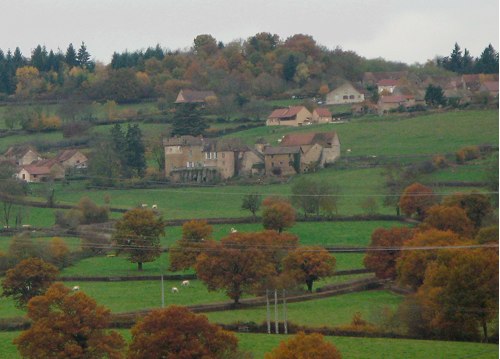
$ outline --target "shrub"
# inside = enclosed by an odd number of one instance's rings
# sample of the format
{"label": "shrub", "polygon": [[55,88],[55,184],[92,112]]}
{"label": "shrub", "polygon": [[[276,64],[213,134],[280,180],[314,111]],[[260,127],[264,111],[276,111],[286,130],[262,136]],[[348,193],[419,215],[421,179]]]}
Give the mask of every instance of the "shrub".
{"label": "shrub", "polygon": [[456,152],[456,162],[460,164],[480,157],[480,151],[478,147],[479,146],[466,146]]}
{"label": "shrub", "polygon": [[91,200],[87,197],[83,197],[78,203],[77,208],[82,213],[82,219],[81,224],[101,223],[107,221],[109,216],[109,208],[105,206],[99,207]]}
{"label": "shrub", "polygon": [[440,169],[448,167],[449,164],[448,163],[445,157],[441,155],[437,155],[433,157],[432,162],[435,167]]}
{"label": "shrub", "polygon": [[68,138],[77,136],[81,136],[81,135],[86,133],[86,132],[90,127],[90,126],[89,122],[85,121],[72,121],[62,125],[62,130],[63,136],[64,138]]}

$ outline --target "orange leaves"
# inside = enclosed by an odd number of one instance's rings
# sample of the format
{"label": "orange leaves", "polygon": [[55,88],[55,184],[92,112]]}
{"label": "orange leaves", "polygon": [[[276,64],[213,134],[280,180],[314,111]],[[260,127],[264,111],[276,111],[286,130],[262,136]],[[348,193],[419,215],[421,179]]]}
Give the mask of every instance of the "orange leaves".
{"label": "orange leaves", "polygon": [[429,188],[418,183],[415,183],[407,187],[406,187],[400,199],[400,206],[405,215],[410,216],[415,215],[419,219],[423,219],[425,215],[426,210],[433,205],[435,201],[433,191]]}
{"label": "orange leaves", "polygon": [[318,358],[339,359],[342,357],[340,353],[334,345],[326,342],[321,334],[306,334],[300,331],[299,333],[286,342],[282,341],[279,346],[272,351],[273,352],[265,354],[265,359],[295,359],[312,358],[310,359]]}
{"label": "orange leaves", "polygon": [[33,298],[29,303],[28,310],[28,316],[32,321],[31,327],[14,340],[22,356],[33,358],[93,358],[98,357],[121,358],[125,344],[121,336],[114,332],[107,333],[110,316],[109,310],[101,306],[97,306],[95,301],[82,292],[72,292],[61,283],[56,283],[50,287],[44,295]]}
{"label": "orange leaves", "polygon": [[185,307],[171,306],[165,309],[153,311],[132,328],[132,341],[129,348],[128,358],[132,359],[139,358],[174,358],[179,359],[202,358],[220,358],[233,355],[237,352],[237,339],[233,334],[222,329],[216,325],[209,323],[206,316],[194,314]]}
{"label": "orange leaves", "polygon": [[56,267],[37,258],[30,258],[22,261],[13,268],[8,270],[2,284],[3,292],[2,296],[11,297],[16,301],[16,305],[21,308],[25,307],[29,300],[34,297],[43,294],[46,290],[56,278],[59,272]]}
{"label": "orange leaves", "polygon": [[378,228],[372,233],[370,247],[372,250],[367,253],[364,259],[364,264],[367,269],[373,270],[378,278],[387,279],[385,278],[396,279],[396,259],[400,256],[401,252],[398,250],[386,250],[386,248],[399,247],[403,245],[403,242],[411,238],[413,234],[413,230],[405,227],[398,228],[396,227],[390,229]]}
{"label": "orange leaves", "polygon": [[262,217],[264,229],[270,229],[275,230],[281,233],[284,230],[294,225],[295,221],[296,214],[294,209],[290,203],[286,200],[272,197],[268,197],[263,200],[262,205],[264,206]]}
{"label": "orange leaves", "polygon": [[298,282],[304,282],[308,285],[308,290],[312,292],[312,286],[314,281],[325,277],[332,276],[334,273],[336,261],[334,257],[329,254],[328,251],[321,247],[300,247],[289,253],[287,257],[284,260],[284,271]]}
{"label": "orange leaves", "polygon": [[210,290],[224,289],[229,297],[237,303],[244,292],[252,292],[275,281],[281,270],[281,261],[288,249],[293,248],[297,245],[297,237],[289,234],[279,234],[273,231],[265,231],[256,233],[234,233],[222,239],[220,243],[211,243],[204,247],[203,253],[197,257],[195,268],[200,279],[204,281]]}
{"label": "orange leaves", "polygon": [[472,223],[467,216],[466,212],[462,208],[454,206],[447,206],[435,205],[428,209],[425,219],[423,223],[423,227],[432,227],[443,231],[450,230],[464,237],[469,237],[473,234],[474,228]]}

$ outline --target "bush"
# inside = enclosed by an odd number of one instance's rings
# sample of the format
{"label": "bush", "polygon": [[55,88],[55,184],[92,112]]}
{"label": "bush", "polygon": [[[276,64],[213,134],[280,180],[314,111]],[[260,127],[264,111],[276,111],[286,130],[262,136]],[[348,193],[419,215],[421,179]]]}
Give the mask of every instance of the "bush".
{"label": "bush", "polygon": [[480,151],[478,146],[468,146],[463,148],[456,152],[456,162],[460,164],[480,157]]}
{"label": "bush", "polygon": [[107,222],[109,215],[109,208],[105,206],[99,207],[91,200],[87,197],[83,197],[78,203],[77,208],[82,213],[82,219],[81,224],[87,224]]}
{"label": "bush", "polygon": [[64,138],[68,138],[77,136],[81,136],[81,135],[86,133],[86,132],[91,126],[89,122],[85,121],[72,121],[62,125],[62,130],[63,136]]}
{"label": "bush", "polygon": [[82,214],[79,210],[75,209],[72,209],[66,212],[60,211],[56,211],[55,214],[55,224],[65,228],[75,229],[80,223],[82,223],[83,218]]}
{"label": "bush", "polygon": [[434,166],[434,167],[442,169],[448,167],[449,165],[445,157],[441,155],[437,155],[433,157],[432,162]]}

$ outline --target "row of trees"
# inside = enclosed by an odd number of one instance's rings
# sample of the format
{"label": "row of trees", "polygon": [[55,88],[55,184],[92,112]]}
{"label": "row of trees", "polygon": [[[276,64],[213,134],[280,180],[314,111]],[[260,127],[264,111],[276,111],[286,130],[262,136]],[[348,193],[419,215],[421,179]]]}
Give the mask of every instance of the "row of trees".
{"label": "row of trees", "polygon": [[464,49],[463,53],[458,43],[456,43],[450,55],[442,58],[438,58],[437,61],[438,66],[450,71],[461,74],[481,73],[494,74],[498,73],[499,69],[499,54],[490,43],[483,51],[479,57],[475,58],[471,55],[468,49]]}
{"label": "row of trees", "polygon": [[15,94],[16,98],[73,98],[97,100],[114,100],[118,102],[129,102],[151,97],[164,98],[171,102],[182,87],[216,90],[222,104],[241,107],[254,98],[265,98],[285,95],[310,96],[323,95],[343,80],[360,81],[364,72],[409,70],[419,75],[446,73],[445,69],[460,73],[473,72],[498,73],[498,54],[490,44],[475,61],[467,51],[463,56],[458,45],[451,56],[420,66],[410,66],[378,59],[368,60],[351,51],[345,51],[338,47],[332,50],[319,45],[310,35],[298,34],[282,40],[278,35],[264,32],[254,35],[243,41],[239,40],[224,44],[207,34],[198,35],[188,51],[166,51],[158,45],[143,51],[114,53],[110,65],[93,64],[84,42],[77,52],[71,44],[64,54],[46,50],[43,46],[37,46],[29,59],[25,58],[18,49],[12,54],[8,51],[6,55],[0,52],[0,92],[9,95]]}
{"label": "row of trees", "polygon": [[498,312],[498,226],[484,227],[492,210],[488,197],[480,193],[456,194],[445,197],[441,203],[437,203],[436,198],[431,189],[419,184],[413,184],[404,191],[400,201],[402,210],[408,215],[413,215],[423,222],[415,229],[405,228],[378,229],[373,232],[369,251],[364,260],[365,266],[374,271],[379,278],[396,280],[398,284],[413,290],[414,294],[408,296],[396,314],[398,322],[402,323],[407,334],[423,337],[438,337],[447,339],[488,340],[489,334],[488,329]]}
{"label": "row of trees", "polygon": [[[31,326],[13,340],[23,358],[49,357],[54,358],[95,358],[99,357],[116,358],[177,358],[181,359],[200,358],[238,358],[251,357],[248,353],[239,350],[237,336],[209,322],[205,315],[194,314],[185,307],[175,306],[152,311],[136,323],[131,330],[132,337],[127,349],[127,343],[118,332],[108,329],[111,321],[111,312],[81,291],[72,291],[61,283],[55,283],[30,300],[27,308]],[[325,341],[321,335],[299,333],[288,341],[284,341],[270,353],[266,354],[267,359],[276,359],[309,356],[313,353],[320,358],[342,358],[335,346]]]}

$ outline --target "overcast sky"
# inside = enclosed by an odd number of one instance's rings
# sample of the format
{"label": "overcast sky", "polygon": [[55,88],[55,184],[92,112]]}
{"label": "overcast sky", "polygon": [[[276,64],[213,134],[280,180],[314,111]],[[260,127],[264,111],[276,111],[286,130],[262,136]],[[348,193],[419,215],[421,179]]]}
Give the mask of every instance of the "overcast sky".
{"label": "overcast sky", "polygon": [[158,44],[170,50],[191,48],[194,37],[199,34],[210,34],[224,43],[237,39],[245,39],[259,32],[277,33],[283,40],[296,33],[309,34],[320,44],[332,49],[338,46],[345,50],[351,50],[367,58],[383,57],[388,60],[399,61],[411,64],[417,62],[422,63],[439,55],[449,55],[456,41],[462,49],[467,48],[476,58],[490,42],[498,51],[499,37],[499,0],[268,0],[40,0],[0,0],[0,48],[5,51],[19,46],[24,55],[29,56],[31,50],[39,44],[55,50],[59,48],[64,52],[71,41],[77,48],[84,40],[93,58],[108,63],[114,51],[137,50]]}

